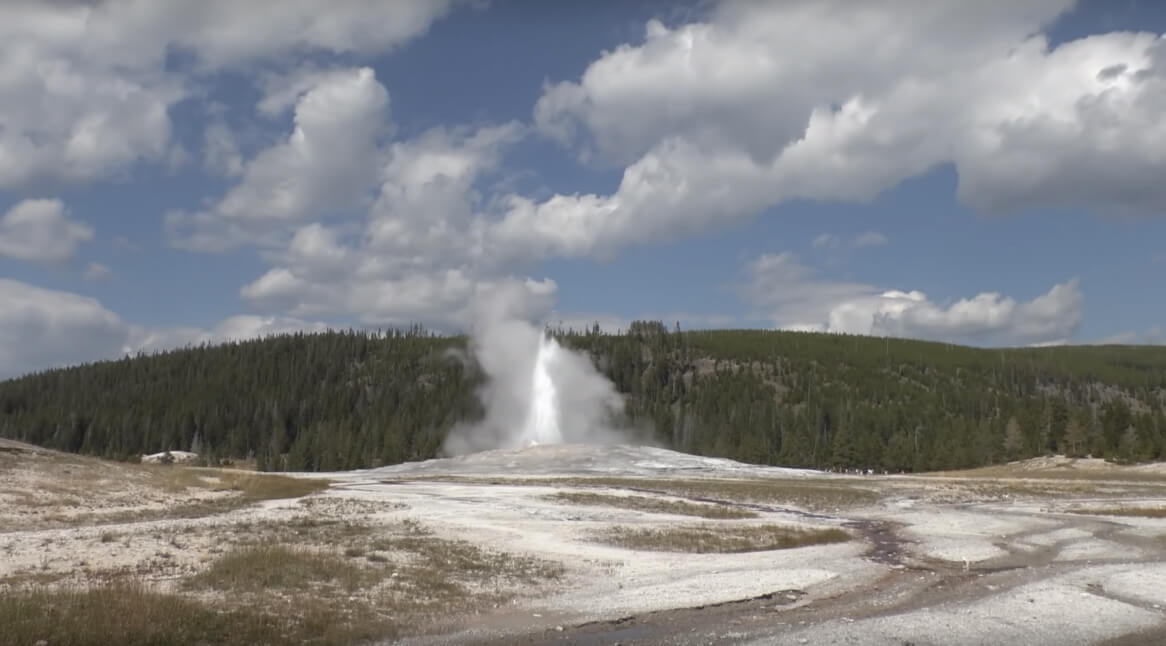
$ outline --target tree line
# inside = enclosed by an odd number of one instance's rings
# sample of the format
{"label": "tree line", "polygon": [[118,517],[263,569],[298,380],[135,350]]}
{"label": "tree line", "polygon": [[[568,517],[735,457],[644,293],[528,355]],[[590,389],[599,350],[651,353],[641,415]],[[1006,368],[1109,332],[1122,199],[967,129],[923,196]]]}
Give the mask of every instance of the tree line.
{"label": "tree line", "polygon": [[[914,471],[972,467],[1052,453],[1131,461],[1166,460],[1166,348],[1099,346],[1016,349],[984,349],[900,339],[758,330],[682,331],[658,321],[637,321],[620,333],[564,329],[548,330],[566,346],[584,352],[626,397],[625,423],[649,431],[660,444],[682,451],[772,465]],[[467,345],[465,337],[436,335],[418,326],[385,332],[335,331],[202,346],[42,372],[0,383],[0,436],[63,450],[123,460],[162,450],[192,450],[213,464],[250,459],[264,470],[333,470],[363,468],[435,457],[452,425],[480,418],[484,412],[475,394],[483,379],[477,368],[452,356]]]}

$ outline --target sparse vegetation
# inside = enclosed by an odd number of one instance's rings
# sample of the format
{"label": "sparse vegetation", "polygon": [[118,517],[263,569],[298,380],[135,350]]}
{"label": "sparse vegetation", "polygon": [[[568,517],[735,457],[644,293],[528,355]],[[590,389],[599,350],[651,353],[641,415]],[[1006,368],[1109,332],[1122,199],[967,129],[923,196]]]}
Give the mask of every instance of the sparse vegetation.
{"label": "sparse vegetation", "polygon": [[[493,484],[609,489],[621,489],[636,493],[646,493],[686,498],[695,503],[714,504],[752,504],[766,506],[803,508],[818,511],[834,511],[875,503],[879,498],[878,492],[844,483],[815,482],[787,479],[701,479],[679,480],[626,477],[571,477],[567,478],[512,478],[481,480]],[[456,478],[461,482],[476,482],[471,478]]]}
{"label": "sparse vegetation", "polygon": [[335,555],[319,550],[281,545],[236,547],[212,563],[210,567],[189,580],[186,584],[192,589],[205,588],[237,592],[255,592],[277,590],[304,590],[321,586],[337,586],[349,592],[374,581],[378,574],[358,567]]}
{"label": "sparse vegetation", "polygon": [[701,553],[732,553],[774,550],[849,541],[851,537],[849,533],[837,528],[809,529],[771,525],[691,525],[656,528],[617,527],[598,533],[599,541],[637,550]]}
{"label": "sparse vegetation", "polygon": [[392,619],[379,615],[368,605],[348,605],[341,599],[296,598],[297,607],[281,609],[275,604],[264,607],[249,604],[224,606],[178,594],[160,593],[138,583],[122,583],[115,585],[86,589],[37,590],[0,596],[0,626],[4,627],[4,643],[21,644],[47,643],[56,646],[157,646],[165,644],[258,645],[311,644],[321,646],[355,644],[377,639],[392,639],[402,627]]}
{"label": "sparse vegetation", "polygon": [[1138,517],[1145,518],[1166,518],[1166,507],[1134,507],[1119,506],[1115,507],[1078,509],[1073,509],[1073,513],[1108,516]]}
{"label": "sparse vegetation", "polygon": [[330,484],[328,480],[316,478],[300,478],[282,475],[225,469],[211,469],[192,467],[146,467],[162,480],[165,486],[171,490],[180,492],[190,488],[217,491],[237,492],[241,500],[248,503],[262,500],[298,498],[329,488]]}
{"label": "sparse vegetation", "polygon": [[[180,583],[177,593],[162,593],[128,573],[111,583],[86,589],[34,587],[58,580],[64,573],[32,571],[0,582],[10,586],[0,598],[0,642],[17,644],[45,642],[73,646],[171,644],[353,644],[392,639],[417,630],[435,618],[501,603],[523,589],[563,575],[563,567],[555,562],[485,550],[467,542],[438,538],[414,521],[378,529],[374,537],[368,526],[305,518],[297,520],[323,546],[266,542],[233,546]],[[335,547],[324,532],[343,531],[342,547]]]}
{"label": "sparse vegetation", "polygon": [[584,505],[606,506],[645,512],[699,517],[713,519],[735,519],[754,518],[758,515],[754,512],[722,504],[696,503],[652,497],[630,495],[626,496],[580,492],[560,492],[547,496],[550,501]]}
{"label": "sparse vegetation", "polygon": [[1027,467],[1022,464],[1006,464],[961,471],[954,471],[921,475],[948,478],[966,478],[978,481],[990,479],[1006,479],[1014,481],[1034,480],[1045,481],[1064,481],[1069,480],[1126,482],[1153,485],[1166,485],[1166,472],[1156,472],[1125,468],[1110,464],[1100,468],[1076,468],[1072,466],[1057,466],[1046,468]]}
{"label": "sparse vegetation", "polygon": [[110,644],[128,646],[195,643],[208,644],[277,644],[284,631],[278,619],[259,613],[240,609],[221,611],[198,601],[171,594],[162,594],[150,591],[143,585],[121,585],[88,589],[33,590],[0,595],[0,620],[6,644],[26,644],[47,643],[56,646],[100,646]]}

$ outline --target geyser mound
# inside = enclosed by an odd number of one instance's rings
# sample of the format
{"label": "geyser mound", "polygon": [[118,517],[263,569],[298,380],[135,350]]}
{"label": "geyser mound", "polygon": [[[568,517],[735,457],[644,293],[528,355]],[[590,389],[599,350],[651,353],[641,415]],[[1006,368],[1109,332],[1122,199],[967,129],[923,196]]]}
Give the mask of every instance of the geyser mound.
{"label": "geyser mound", "polygon": [[479,394],[485,410],[484,420],[473,424],[461,424],[451,429],[443,448],[444,455],[457,455],[493,449],[515,449],[534,445],[577,444],[612,444],[629,442],[630,434],[620,428],[618,421],[624,409],[624,401],[611,382],[595,368],[588,356],[564,347],[542,330],[523,320],[504,319],[481,322],[471,335],[470,352],[487,379]]}
{"label": "geyser mound", "polygon": [[518,449],[490,450],[460,456],[405,463],[377,468],[367,473],[376,478],[452,477],[619,477],[741,479],[811,477],[827,477],[822,472],[805,469],[796,469],[743,463],[728,459],[692,455],[661,448],[620,444],[560,444],[556,445],[539,445]]}

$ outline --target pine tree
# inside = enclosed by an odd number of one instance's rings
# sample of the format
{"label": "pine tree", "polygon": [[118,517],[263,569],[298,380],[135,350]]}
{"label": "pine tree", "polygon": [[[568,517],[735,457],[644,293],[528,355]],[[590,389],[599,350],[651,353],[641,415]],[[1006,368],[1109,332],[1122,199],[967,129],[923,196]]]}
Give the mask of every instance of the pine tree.
{"label": "pine tree", "polygon": [[1023,437],[1020,426],[1015,416],[1010,417],[1006,425],[1003,444],[1004,452],[1007,459],[1014,460],[1020,457],[1023,446]]}
{"label": "pine tree", "polygon": [[1070,457],[1083,457],[1085,454],[1085,447],[1087,446],[1088,438],[1083,425],[1078,422],[1075,418],[1071,418],[1067,423],[1064,441],[1064,454]]}
{"label": "pine tree", "polygon": [[1127,462],[1135,462],[1142,458],[1142,453],[1141,439],[1137,429],[1130,425],[1122,434],[1119,443],[1118,454],[1121,460]]}

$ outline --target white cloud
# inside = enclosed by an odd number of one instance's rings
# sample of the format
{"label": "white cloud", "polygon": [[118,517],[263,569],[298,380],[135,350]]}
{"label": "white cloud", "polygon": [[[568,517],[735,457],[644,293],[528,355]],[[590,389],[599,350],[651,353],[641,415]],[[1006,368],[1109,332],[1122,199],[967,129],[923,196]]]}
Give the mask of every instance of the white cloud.
{"label": "white cloud", "polygon": [[1009,3],[921,3],[905,0],[856,5],[850,2],[723,3],[704,21],[671,28],[650,21],[643,42],[603,53],[578,79],[548,86],[533,113],[539,130],[576,147],[584,157],[627,166],[613,194],[556,195],[540,203],[515,197],[499,234],[534,255],[599,255],[625,244],[680,236],[793,199],[867,201],[905,179],[944,163],[955,163],[961,201],[987,211],[1003,211],[1045,204],[1157,212],[1166,208],[1157,178],[1166,173],[1166,126],[1159,116],[1166,107],[1166,47],[1156,34],[1108,33],[1050,48],[1039,31],[1073,4],[1068,0],[1032,0]]}
{"label": "white cloud", "polygon": [[[380,3],[370,0],[340,0],[328,3],[326,13],[312,0],[213,0],[191,3],[141,2],[134,0],[112,0],[98,4],[17,0],[5,4],[0,30],[0,189],[17,189],[45,181],[87,181],[122,174],[139,161],[158,162],[172,158],[170,107],[191,93],[200,76],[226,68],[244,69],[257,62],[273,63],[286,54],[318,51],[342,54],[370,55],[388,50],[420,34],[451,8],[449,0],[404,0]],[[176,53],[190,59],[193,70],[178,73],[167,63]]]}
{"label": "white cloud", "polygon": [[748,265],[749,280],[741,291],[743,297],[757,310],[772,319],[777,326],[786,329],[942,340],[976,344],[1030,344],[1064,342],[1074,334],[1081,320],[1083,297],[1076,279],[1054,286],[1050,291],[1027,302],[1020,302],[997,293],[983,293],[947,304],[933,302],[923,292],[880,289],[872,285],[820,278],[790,253],[762,255]]}
{"label": "white cloud", "polygon": [[213,122],[207,126],[204,132],[204,142],[203,167],[208,171],[230,177],[235,177],[241,175],[244,169],[244,162],[234,135],[230,129],[223,122]]}
{"label": "white cloud", "polygon": [[91,262],[87,267],[84,273],[84,278],[86,281],[93,282],[107,280],[112,276],[112,270],[107,266],[101,263],[95,262]]}
{"label": "white cloud", "polygon": [[0,324],[0,379],[31,371],[118,356],[126,341],[128,329],[118,316],[105,308],[96,300],[71,293],[45,289],[0,277]]}
{"label": "white cloud", "polygon": [[519,277],[510,270],[515,257],[509,248],[489,238],[491,204],[480,194],[479,185],[496,168],[502,150],[522,136],[522,128],[512,123],[471,129],[435,129],[410,140],[395,142],[385,150],[379,193],[360,231],[350,226],[329,227],[317,222],[299,227],[283,250],[268,254],[276,266],[240,290],[242,298],[265,311],[287,312],[294,316],[349,315],[368,325],[397,325],[420,322],[452,329],[465,329],[475,315],[471,304],[500,289],[515,292],[507,298],[545,316],[556,290],[555,282]]}
{"label": "white cloud", "polygon": [[211,210],[192,214],[168,213],[166,223],[172,242],[181,247],[204,251],[223,250],[242,243],[266,240],[271,233],[286,228],[287,224],[346,210],[367,203],[380,163],[380,142],[388,127],[388,94],[371,69],[366,67],[328,75],[297,100],[293,130],[285,141],[264,150],[246,164],[241,180]]}
{"label": "white cloud", "polygon": [[134,326],[127,328],[127,344],[122,349],[125,353],[150,352],[204,344],[216,344],[231,341],[238,341],[299,332],[309,333],[326,331],[329,326],[320,322],[310,322],[294,318],[250,315],[237,315],[225,319],[209,329],[193,327],[175,327],[150,329]]}
{"label": "white cloud", "polygon": [[55,199],[26,199],[9,209],[0,220],[0,254],[21,260],[44,262],[59,262],[71,259],[80,245],[93,239],[95,231],[89,225],[68,218],[63,202]]}
{"label": "white cloud", "polygon": [[814,238],[812,242],[812,246],[817,249],[827,249],[836,248],[839,246],[840,242],[837,236],[827,233],[823,233]]}
{"label": "white cloud", "polygon": [[882,246],[888,243],[888,237],[876,231],[867,231],[847,240],[835,234],[823,233],[813,239],[811,245],[816,250],[838,250],[844,246],[853,249]]}
{"label": "white cloud", "polygon": [[1162,326],[1153,326],[1141,332],[1133,331],[1127,331],[1115,334],[1101,339],[1094,343],[1100,345],[1116,344],[1119,345],[1166,345],[1166,329]]}
{"label": "white cloud", "polygon": [[100,360],[115,359],[127,353],[163,350],[194,344],[240,340],[293,332],[317,332],[327,329],[326,324],[287,317],[247,315],[231,316],[207,329],[190,327],[169,327],[147,328],[126,322],[95,299],[74,293],[43,288],[12,280],[0,278],[0,347],[0,380],[38,370]]}
{"label": "white cloud", "polygon": [[889,239],[884,235],[875,231],[869,231],[856,236],[851,245],[856,248],[874,247],[886,245]]}

